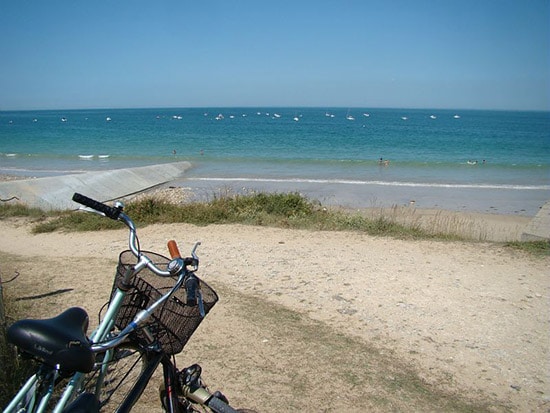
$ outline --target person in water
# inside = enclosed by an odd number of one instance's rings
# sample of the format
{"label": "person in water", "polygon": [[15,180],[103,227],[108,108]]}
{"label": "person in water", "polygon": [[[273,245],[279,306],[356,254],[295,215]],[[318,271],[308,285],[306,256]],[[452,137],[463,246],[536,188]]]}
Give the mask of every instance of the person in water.
{"label": "person in water", "polygon": [[381,157],[379,160],[379,165],[384,166],[388,166],[390,162],[389,160],[385,160]]}

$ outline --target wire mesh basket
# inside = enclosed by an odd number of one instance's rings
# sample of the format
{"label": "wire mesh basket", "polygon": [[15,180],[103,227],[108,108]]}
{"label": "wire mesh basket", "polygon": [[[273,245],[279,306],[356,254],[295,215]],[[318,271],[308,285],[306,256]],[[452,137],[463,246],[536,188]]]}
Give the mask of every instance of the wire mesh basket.
{"label": "wire mesh basket", "polygon": [[[149,331],[167,354],[176,354],[181,352],[187,342],[202,321],[198,305],[188,305],[185,287],[178,289],[164,304],[155,310],[147,325]],[[139,311],[149,306],[172,288],[175,284],[177,278],[171,277],[161,277],[155,274],[146,267],[133,278],[131,287],[124,299],[115,321],[115,326],[119,329],[126,327],[134,318]],[[114,295],[117,284],[122,280],[128,268],[136,264],[138,260],[131,251],[127,250],[120,253],[116,276],[112,290],[111,299]],[[201,280],[200,286],[204,303],[204,308],[206,315],[219,299],[216,293],[208,284]],[[161,255],[150,252],[144,252],[159,269],[166,270],[170,259]],[[138,330],[137,334],[139,339],[146,339],[145,332]]]}

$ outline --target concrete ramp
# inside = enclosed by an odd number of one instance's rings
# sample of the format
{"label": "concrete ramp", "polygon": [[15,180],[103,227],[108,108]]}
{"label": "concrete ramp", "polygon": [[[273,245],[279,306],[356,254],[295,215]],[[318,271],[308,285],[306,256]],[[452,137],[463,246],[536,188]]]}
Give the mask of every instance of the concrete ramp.
{"label": "concrete ramp", "polygon": [[550,200],[543,205],[543,206],[536,215],[529,223],[524,230],[521,237],[522,241],[531,241],[550,240]]}
{"label": "concrete ramp", "polygon": [[122,198],[169,182],[181,177],[192,165],[188,162],[178,162],[134,168],[92,172],[51,177],[0,182],[0,199],[8,199],[15,196],[23,203],[31,207],[36,207],[46,210],[74,209],[79,206],[71,200],[74,192],[79,192],[94,199],[104,202]]}

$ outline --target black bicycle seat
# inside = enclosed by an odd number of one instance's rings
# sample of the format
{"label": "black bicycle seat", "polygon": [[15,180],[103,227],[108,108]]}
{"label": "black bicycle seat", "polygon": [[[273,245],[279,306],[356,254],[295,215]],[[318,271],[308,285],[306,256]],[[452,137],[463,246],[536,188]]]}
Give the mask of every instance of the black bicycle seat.
{"label": "black bicycle seat", "polygon": [[94,363],[94,355],[89,341],[86,336],[89,319],[85,310],[78,307],[72,307],[54,318],[46,319],[28,319],[20,320],[11,325],[7,332],[8,340],[23,352],[27,353],[51,366],[59,365],[62,371],[76,371],[86,373],[92,370]]}

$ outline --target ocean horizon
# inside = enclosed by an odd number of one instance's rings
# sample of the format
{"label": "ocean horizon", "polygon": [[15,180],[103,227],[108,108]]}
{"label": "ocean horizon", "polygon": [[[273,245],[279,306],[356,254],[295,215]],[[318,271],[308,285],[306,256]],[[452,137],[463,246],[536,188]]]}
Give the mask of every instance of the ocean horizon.
{"label": "ocean horizon", "polygon": [[[461,208],[462,193],[469,197],[467,210],[534,215],[541,204],[550,199],[550,112],[352,108],[246,108],[92,109],[88,110],[0,111],[0,173],[36,177],[134,167],[185,160],[194,165],[178,183],[210,193],[221,186],[235,189],[301,191],[318,197],[324,203],[347,204],[351,206],[370,206],[413,202],[429,207]],[[487,205],[487,192],[495,192],[493,209]],[[460,198],[454,201],[451,192]]]}

